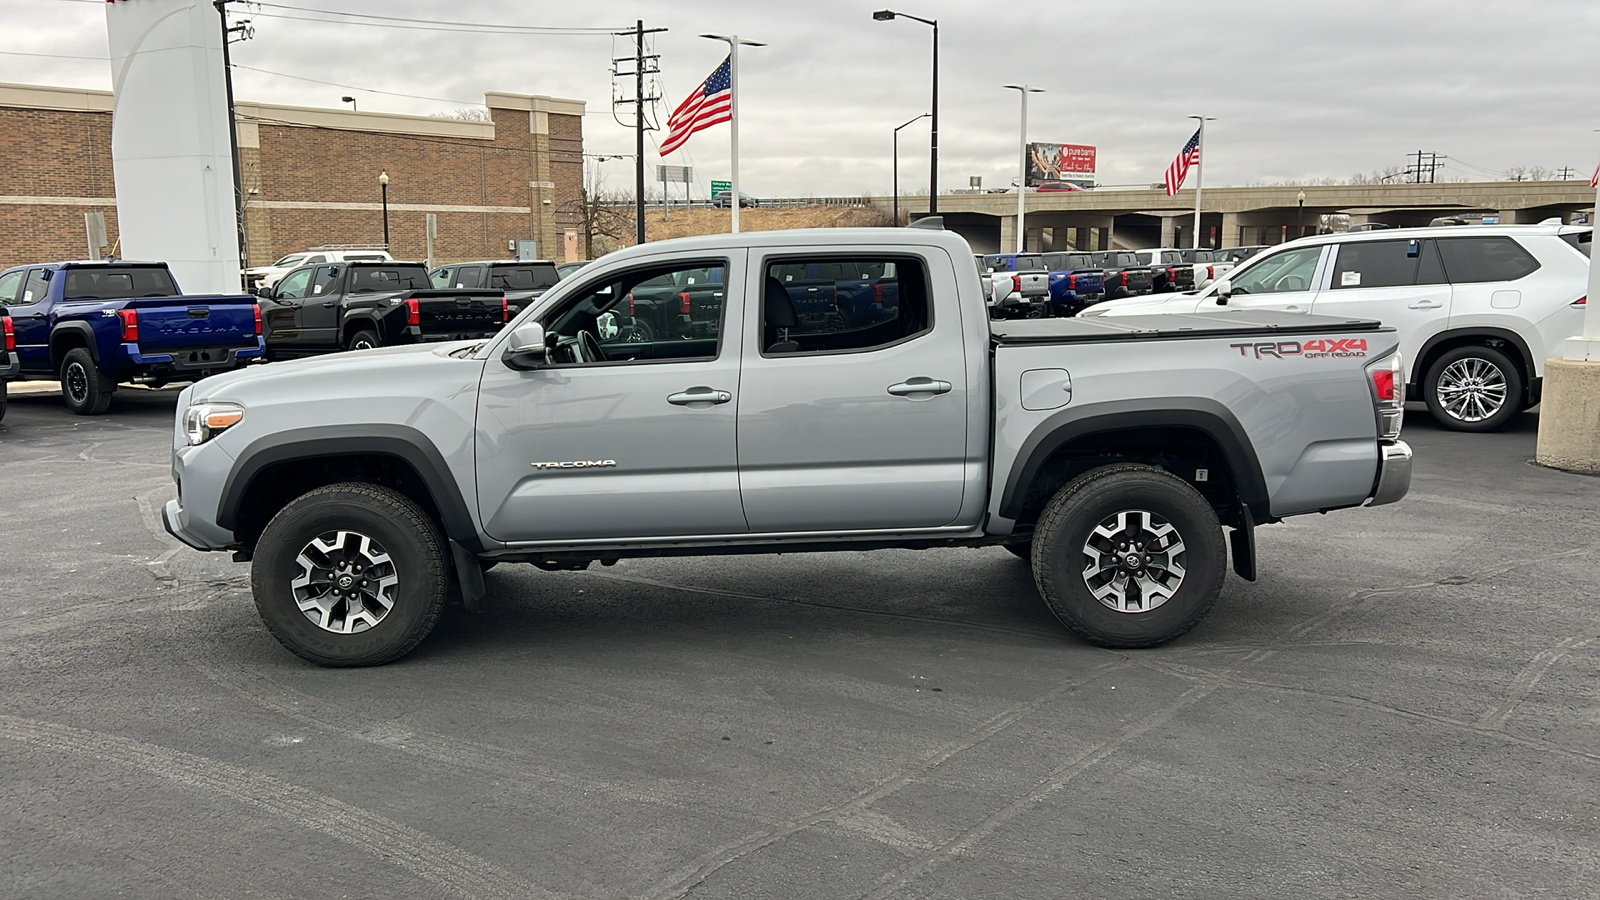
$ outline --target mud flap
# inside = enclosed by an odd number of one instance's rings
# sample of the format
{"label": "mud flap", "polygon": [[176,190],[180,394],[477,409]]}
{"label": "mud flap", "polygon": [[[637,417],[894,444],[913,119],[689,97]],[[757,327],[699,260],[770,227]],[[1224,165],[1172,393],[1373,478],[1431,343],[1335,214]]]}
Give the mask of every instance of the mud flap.
{"label": "mud flap", "polygon": [[479,612],[486,592],[482,569],[476,556],[453,540],[449,540],[456,576],[456,580],[460,591],[463,607],[470,612]]}
{"label": "mud flap", "polygon": [[1230,536],[1233,570],[1238,576],[1247,581],[1254,582],[1257,576],[1256,557],[1256,548],[1254,536],[1254,521],[1248,506],[1241,504],[1240,513],[1240,525],[1231,529]]}

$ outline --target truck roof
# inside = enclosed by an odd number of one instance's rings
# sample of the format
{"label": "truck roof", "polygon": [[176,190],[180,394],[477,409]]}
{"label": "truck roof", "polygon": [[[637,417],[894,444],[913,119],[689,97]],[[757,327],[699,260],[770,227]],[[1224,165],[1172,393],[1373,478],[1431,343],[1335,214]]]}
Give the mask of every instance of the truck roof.
{"label": "truck roof", "polygon": [[681,255],[741,248],[858,246],[867,248],[891,250],[896,247],[917,247],[938,246],[959,257],[972,257],[972,251],[965,239],[955,232],[938,229],[877,227],[873,228],[815,228],[696,236],[651,242],[606,254],[599,262],[608,264],[614,261],[643,260],[667,254]]}

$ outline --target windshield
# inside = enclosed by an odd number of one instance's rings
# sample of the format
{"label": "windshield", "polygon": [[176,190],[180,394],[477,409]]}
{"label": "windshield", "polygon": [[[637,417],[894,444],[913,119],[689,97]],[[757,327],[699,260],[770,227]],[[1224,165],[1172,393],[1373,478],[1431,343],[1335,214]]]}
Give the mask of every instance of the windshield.
{"label": "windshield", "polygon": [[297,253],[288,255],[276,261],[272,267],[291,267],[296,266],[303,262],[308,255],[304,253]]}

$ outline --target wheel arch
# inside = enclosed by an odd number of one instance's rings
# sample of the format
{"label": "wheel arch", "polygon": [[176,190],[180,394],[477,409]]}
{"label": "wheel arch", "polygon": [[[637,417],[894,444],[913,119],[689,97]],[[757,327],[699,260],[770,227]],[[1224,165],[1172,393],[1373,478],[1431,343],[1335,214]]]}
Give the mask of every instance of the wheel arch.
{"label": "wheel arch", "polygon": [[1192,471],[1184,478],[1211,502],[1224,522],[1233,525],[1271,521],[1269,499],[1261,466],[1244,429],[1235,416],[1218,402],[1188,397],[1181,406],[1128,403],[1106,403],[1058,413],[1042,422],[1020,449],[998,505],[998,515],[1026,524],[1036,517],[1055,490],[1084,471],[1119,462],[1146,462],[1172,471],[1174,462],[1192,463],[1194,468],[1218,469],[1198,483]]}
{"label": "wheel arch", "polygon": [[87,322],[62,322],[52,330],[49,342],[50,359],[52,371],[59,372],[66,356],[72,349],[86,348],[97,367],[102,364],[95,332]]}
{"label": "wheel arch", "polygon": [[1538,402],[1540,392],[1534,357],[1525,339],[1513,330],[1488,326],[1472,326],[1439,333],[1429,338],[1418,351],[1417,359],[1411,366],[1411,376],[1408,380],[1408,399],[1422,397],[1422,389],[1428,371],[1439,356],[1453,349],[1464,346],[1487,346],[1497,350],[1494,341],[1502,342],[1515,350],[1508,354],[1518,367],[1523,380],[1524,401],[1528,405]]}
{"label": "wheel arch", "polygon": [[404,425],[367,425],[363,426],[325,426],[284,431],[257,439],[241,452],[221,491],[216,517],[217,525],[234,533],[241,547],[251,548],[270,518],[296,497],[323,485],[344,481],[357,481],[391,486],[415,501],[441,526],[447,538],[476,553],[484,549],[466,503],[442,454],[423,433]]}
{"label": "wheel arch", "polygon": [[369,330],[377,334],[381,343],[384,339],[384,333],[378,317],[368,312],[357,311],[346,314],[340,326],[339,343],[341,347],[348,347],[355,334],[363,330]]}

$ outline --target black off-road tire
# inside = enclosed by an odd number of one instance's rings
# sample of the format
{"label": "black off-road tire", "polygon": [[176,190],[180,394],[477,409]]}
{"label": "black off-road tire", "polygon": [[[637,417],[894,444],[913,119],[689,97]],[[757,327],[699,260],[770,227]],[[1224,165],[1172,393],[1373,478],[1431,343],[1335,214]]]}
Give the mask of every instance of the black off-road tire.
{"label": "black off-road tire", "polygon": [[5,415],[8,397],[8,391],[6,382],[0,380],[0,421],[3,421]]}
{"label": "black off-road tire", "polygon": [[[1056,617],[1074,634],[1095,645],[1123,649],[1155,647],[1176,639],[1198,624],[1212,609],[1226,576],[1227,558],[1220,522],[1210,504],[1189,484],[1166,472],[1147,465],[1111,465],[1083,474],[1059,490],[1041,514],[1032,539],[1032,566],[1039,591]],[[1097,527],[1124,512],[1136,514],[1152,513],[1174,529],[1185,547],[1180,560],[1185,571],[1170,598],[1148,610],[1127,612],[1113,610],[1096,598],[1083,573],[1090,559],[1085,548]]]}
{"label": "black off-road tire", "polygon": [[[1491,347],[1474,345],[1458,347],[1443,353],[1430,366],[1422,383],[1423,398],[1432,417],[1445,428],[1465,432],[1485,432],[1497,430],[1507,425],[1524,407],[1525,397],[1522,373],[1506,354]],[[1499,407],[1492,414],[1474,419],[1483,408],[1470,405],[1452,409],[1443,394],[1446,382],[1458,386],[1464,378],[1469,381],[1478,376],[1485,382],[1480,388],[1486,398],[1494,397],[1497,391],[1504,391]]]}
{"label": "black off-road tire", "polygon": [[60,373],[61,392],[65,403],[69,410],[78,415],[101,415],[108,409],[117,384],[101,372],[87,349],[77,348],[68,352],[63,361]]}
{"label": "black off-road tire", "polygon": [[[447,547],[438,527],[416,503],[394,489],[352,481],[318,488],[290,501],[267,525],[255,547],[251,575],[252,592],[261,618],[273,635],[289,650],[307,661],[326,666],[372,666],[394,661],[414,649],[436,625],[446,600],[450,582]],[[293,582],[306,569],[296,560],[313,548],[313,543],[347,531],[370,538],[389,560],[383,570],[399,580],[392,590],[392,604],[376,623],[357,633],[339,633],[311,620],[298,604]]]}
{"label": "black off-road tire", "polygon": [[382,346],[379,336],[375,331],[368,329],[363,329],[352,334],[349,342],[348,349],[353,351],[367,349],[372,349]]}

